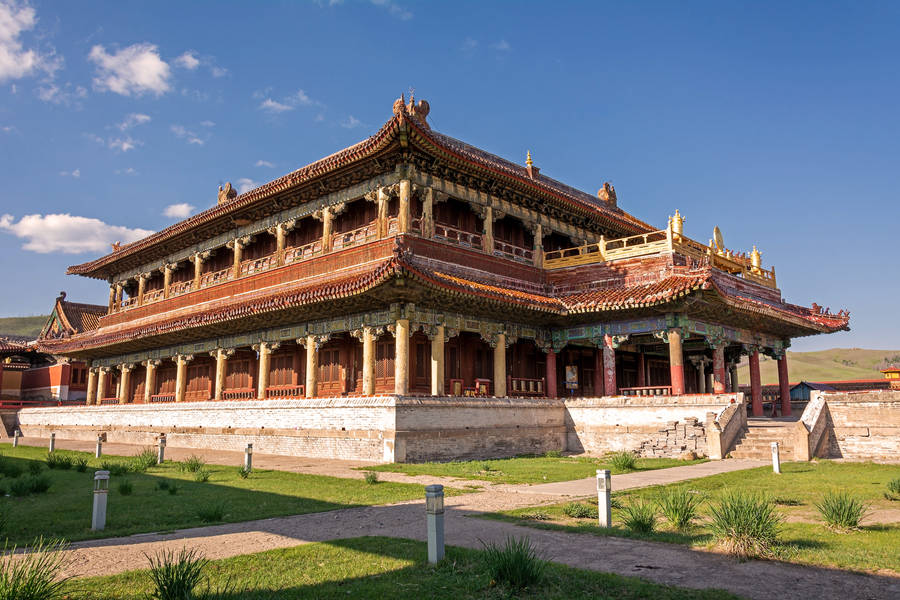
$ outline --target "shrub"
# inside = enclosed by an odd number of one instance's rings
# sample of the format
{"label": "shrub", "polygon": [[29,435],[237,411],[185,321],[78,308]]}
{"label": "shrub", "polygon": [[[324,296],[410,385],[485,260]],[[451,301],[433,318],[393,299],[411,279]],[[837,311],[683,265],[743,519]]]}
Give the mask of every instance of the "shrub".
{"label": "shrub", "polygon": [[563,513],[572,518],[583,519],[598,518],[598,513],[596,508],[580,502],[569,502],[563,506]]}
{"label": "shrub", "polygon": [[540,559],[530,541],[527,537],[516,539],[508,537],[504,545],[500,546],[490,543],[486,544],[482,542],[484,549],[483,558],[493,581],[507,584],[515,588],[523,588],[529,585],[537,583],[543,578],[546,567],[546,562]]}
{"label": "shrub", "polygon": [[206,523],[222,521],[225,513],[225,504],[220,502],[199,508],[197,514],[201,521]]}
{"label": "shrub", "polygon": [[163,491],[168,490],[170,485],[168,480],[163,479],[163,480],[158,481],[156,485],[156,489],[159,490]]}
{"label": "shrub", "polygon": [[378,483],[378,476],[377,472],[366,472],[365,477],[365,482],[370,485],[374,485],[374,484]]}
{"label": "shrub", "polygon": [[0,460],[0,472],[6,477],[12,479],[19,477],[22,473],[22,468],[17,464],[11,461],[5,460]]}
{"label": "shrub", "polygon": [[770,556],[777,541],[781,523],[781,518],[770,501],[766,497],[759,494],[736,491],[726,491],[718,500],[711,505],[709,515],[711,519],[709,529],[722,547],[729,553],[741,557]]}
{"label": "shrub", "polygon": [[820,501],[814,504],[827,524],[834,529],[844,531],[858,529],[861,519],[866,515],[869,507],[862,501],[846,492],[827,492]]}
{"label": "shrub", "polygon": [[887,486],[888,488],[888,492],[889,493],[885,494],[888,499],[893,500],[900,500],[900,478],[895,478],[888,482]]}
{"label": "shrub", "polygon": [[87,468],[88,461],[86,457],[76,457],[73,461],[74,466],[78,472],[86,472]]}
{"label": "shrub", "polygon": [[652,503],[647,502],[637,499],[621,508],[621,516],[623,524],[626,528],[635,533],[645,534],[653,531],[656,525],[656,512]]}
{"label": "shrub", "polygon": [[611,509],[621,509],[623,505],[622,504],[619,498],[613,495],[610,499],[610,505]]}
{"label": "shrub", "polygon": [[172,484],[168,486],[167,490],[170,495],[176,495],[179,490],[179,486],[177,484],[173,483]]}
{"label": "shrub", "polygon": [[627,451],[621,451],[610,454],[608,462],[615,470],[622,471],[630,471],[635,469],[636,463],[636,457],[634,453]]}
{"label": "shrub", "polygon": [[125,479],[119,482],[117,488],[120,494],[124,496],[131,495],[133,491],[133,484],[129,480]]}
{"label": "shrub", "polygon": [[669,489],[663,488],[656,499],[657,506],[662,514],[672,527],[680,531],[690,528],[697,515],[699,506],[702,502],[701,496],[684,488],[675,488]]}
{"label": "shrub", "polygon": [[558,450],[550,450],[545,452],[544,456],[547,458],[561,458],[562,456],[562,452]]}
{"label": "shrub", "polygon": [[518,516],[522,519],[528,520],[543,521],[550,520],[550,516],[547,512],[540,510],[536,510],[521,514]]}
{"label": "shrub", "polygon": [[43,493],[49,490],[52,481],[45,475],[33,475],[26,478],[21,478],[14,481],[10,488],[10,495],[18,497],[22,497],[33,494],[38,494]]}
{"label": "shrub", "polygon": [[4,547],[0,564],[0,598],[14,600],[49,600],[63,597],[62,590],[68,578],[60,578],[60,572],[64,564],[64,555],[65,543],[60,540],[51,540],[45,541],[39,537],[32,545],[29,553],[20,555],[13,561],[14,548]]}
{"label": "shrub", "polygon": [[211,475],[210,471],[204,469],[200,469],[195,474],[195,481],[199,482],[204,483],[209,481]]}
{"label": "shrub", "polygon": [[141,473],[146,471],[152,467],[156,466],[157,456],[156,452],[151,448],[145,447],[136,455],[132,459],[133,466],[135,472],[139,472]]}
{"label": "shrub", "polygon": [[197,472],[202,470],[206,463],[199,455],[192,455],[180,463],[179,464],[179,470],[183,472]]}
{"label": "shrub", "polygon": [[41,463],[33,461],[30,461],[28,465],[28,469],[31,475],[37,475],[41,473],[42,467]]}
{"label": "shrub", "polygon": [[241,466],[238,471],[239,476],[243,479],[247,479],[251,473],[251,469],[250,469],[245,466]]}
{"label": "shrub", "polygon": [[121,476],[125,475],[131,471],[131,466],[125,463],[114,461],[103,461],[101,464],[101,469],[109,472],[111,476]]}
{"label": "shrub", "polygon": [[485,473],[490,472],[494,470],[490,463],[485,461],[480,463],[480,470]]}
{"label": "shrub", "polygon": [[73,463],[73,459],[70,455],[66,455],[56,452],[52,453],[48,453],[46,460],[47,467],[50,469],[55,469],[66,470],[71,469]]}
{"label": "shrub", "polygon": [[201,582],[208,561],[194,550],[183,549],[177,554],[173,551],[166,551],[157,554],[153,557],[146,555],[150,563],[150,574],[154,587],[151,597],[156,600],[191,600],[195,597],[194,590]]}

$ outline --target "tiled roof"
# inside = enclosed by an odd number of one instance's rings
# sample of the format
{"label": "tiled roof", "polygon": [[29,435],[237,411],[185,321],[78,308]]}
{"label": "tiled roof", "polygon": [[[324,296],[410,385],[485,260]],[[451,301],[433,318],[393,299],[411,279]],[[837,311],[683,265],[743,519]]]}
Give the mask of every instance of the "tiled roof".
{"label": "tiled roof", "polygon": [[59,302],[60,315],[76,333],[96,330],[99,326],[99,318],[107,313],[108,307],[103,305],[98,305],[63,301]]}
{"label": "tiled roof", "polygon": [[31,349],[26,345],[4,339],[0,339],[0,355],[7,356],[15,354],[28,352]]}
{"label": "tiled roof", "polygon": [[[399,132],[408,125],[415,129],[421,138],[430,141],[437,147],[477,166],[516,180],[533,191],[556,201],[560,201],[568,207],[633,233],[651,232],[654,228],[620,209],[608,206],[595,197],[540,174],[533,179],[528,176],[526,168],[447,136],[433,131],[404,110],[395,113],[374,135],[358,143],[242,194],[227,202],[211,208],[142,239],[122,246],[114,252],[89,262],[71,266],[66,273],[104,278],[96,271],[124,257],[138,253],[164,241],[183,236],[202,225],[227,216],[266,198],[332,172],[357,160],[373,155],[386,148],[400,137]],[[193,237],[186,246],[197,242]]]}

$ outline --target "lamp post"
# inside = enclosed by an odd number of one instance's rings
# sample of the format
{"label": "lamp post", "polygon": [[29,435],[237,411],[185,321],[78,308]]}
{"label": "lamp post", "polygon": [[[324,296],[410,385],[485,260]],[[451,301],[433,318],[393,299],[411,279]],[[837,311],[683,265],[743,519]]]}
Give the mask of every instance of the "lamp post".
{"label": "lamp post", "polygon": [[598,502],[598,512],[599,526],[602,528],[611,528],[611,474],[609,470],[596,470]]}
{"label": "lamp post", "polygon": [[51,433],[50,435],[49,448],[49,452],[51,453],[55,451],[55,433]]}
{"label": "lamp post", "polygon": [[425,487],[426,499],[427,536],[428,562],[434,564],[443,559],[444,555],[444,493],[442,485],[434,484]]}
{"label": "lamp post", "polygon": [[98,434],[95,449],[95,458],[100,458],[102,455],[102,444],[103,438],[102,434]]}
{"label": "lamp post", "polygon": [[779,446],[778,442],[771,442],[772,461],[773,471],[776,475],[781,473],[780,466],[780,457]]}
{"label": "lamp post", "polygon": [[245,450],[244,463],[244,469],[248,472],[252,471],[252,464],[253,444],[249,442]]}
{"label": "lamp post", "polygon": [[164,435],[160,435],[158,443],[158,447],[157,464],[159,465],[163,464],[166,445],[166,438]]}
{"label": "lamp post", "polygon": [[20,435],[20,433],[18,429],[14,430],[13,445],[14,448],[18,447]]}
{"label": "lamp post", "polygon": [[91,529],[95,531],[103,530],[105,527],[108,491],[109,483],[109,471],[101,470],[95,472],[94,480],[93,499],[93,508]]}

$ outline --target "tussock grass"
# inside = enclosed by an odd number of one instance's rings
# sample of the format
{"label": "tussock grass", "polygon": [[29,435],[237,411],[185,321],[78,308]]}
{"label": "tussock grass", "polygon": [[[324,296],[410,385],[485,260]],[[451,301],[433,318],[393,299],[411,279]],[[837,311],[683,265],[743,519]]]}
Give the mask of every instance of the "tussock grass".
{"label": "tussock grass", "polygon": [[123,479],[118,483],[117,488],[120,494],[126,496],[133,494],[133,484],[127,479]]}
{"label": "tussock grass", "polygon": [[644,501],[640,499],[636,499],[621,508],[621,514],[622,524],[633,533],[646,534],[652,533],[656,526],[657,517],[655,508],[653,503]]}
{"label": "tussock grass", "polygon": [[719,500],[711,504],[709,515],[710,521],[709,528],[721,547],[730,554],[744,558],[772,556],[777,541],[782,519],[775,509],[769,498],[761,494],[730,490],[723,493]]}
{"label": "tussock grass", "polygon": [[568,516],[572,518],[583,519],[594,519],[598,518],[598,511],[596,507],[579,502],[570,502],[563,506],[563,512]]}
{"label": "tussock grass", "polygon": [[192,455],[179,463],[179,469],[183,472],[191,472],[195,473],[200,471],[205,467],[206,463],[204,459],[197,455]]}
{"label": "tussock grass", "polygon": [[365,482],[370,485],[374,485],[374,484],[378,483],[378,474],[372,471],[368,471],[365,475]]}
{"label": "tussock grass", "polygon": [[500,546],[493,543],[482,543],[484,549],[483,560],[494,582],[503,583],[517,589],[521,589],[540,582],[544,576],[547,563],[539,557],[528,537],[516,538],[508,537],[504,545]]}
{"label": "tussock grass", "polygon": [[63,592],[67,579],[59,576],[64,563],[63,551],[66,544],[60,540],[45,540],[38,538],[32,545],[29,553],[13,558],[16,548],[5,547],[0,558],[0,600],[53,600],[63,598]]}
{"label": "tussock grass", "polygon": [[634,470],[636,467],[637,457],[633,452],[625,451],[621,451],[610,454],[608,458],[609,464],[616,470],[625,472]]}
{"label": "tussock grass", "polygon": [[887,485],[888,491],[885,495],[889,500],[896,501],[900,501],[900,477],[893,479],[889,481]]}
{"label": "tussock grass", "polygon": [[656,502],[660,512],[672,527],[679,531],[684,531],[690,528],[698,515],[699,508],[703,501],[703,496],[691,490],[675,487],[677,488],[662,488],[656,498]]}
{"label": "tussock grass", "polygon": [[223,520],[225,515],[225,505],[223,502],[220,502],[204,506],[198,509],[197,513],[200,520],[205,523],[218,522]]}
{"label": "tussock grass", "polygon": [[832,491],[825,494],[815,506],[829,527],[839,531],[858,530],[860,522],[870,508],[866,503],[846,492],[840,491]]}

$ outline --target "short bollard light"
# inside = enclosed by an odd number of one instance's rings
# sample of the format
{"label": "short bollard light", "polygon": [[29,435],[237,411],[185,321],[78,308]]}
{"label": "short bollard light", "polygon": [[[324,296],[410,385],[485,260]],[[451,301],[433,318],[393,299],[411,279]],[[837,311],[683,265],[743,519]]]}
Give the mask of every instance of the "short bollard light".
{"label": "short bollard light", "polygon": [[98,435],[97,438],[95,449],[95,458],[100,458],[102,455],[102,443],[103,439],[102,435]]}
{"label": "short bollard light", "polygon": [[428,562],[432,564],[438,563],[444,556],[444,493],[442,485],[434,484],[425,487],[426,499],[425,503],[427,522],[427,540]]}
{"label": "short bollard light", "polygon": [[252,443],[248,443],[245,450],[244,465],[244,469],[248,472],[252,471],[252,459],[253,447]]}
{"label": "short bollard light", "polygon": [[18,429],[17,428],[14,432],[13,443],[13,448],[17,447],[19,443],[20,433]]}
{"label": "short bollard light", "polygon": [[611,528],[611,474],[610,470],[598,470],[596,470],[598,502],[598,512],[599,526],[602,528]]}
{"label": "short bollard light", "polygon": [[157,463],[159,465],[163,464],[165,459],[164,457],[166,445],[166,436],[159,436],[158,446]]}
{"label": "short bollard light", "polygon": [[55,451],[55,433],[51,433],[50,435],[49,448],[49,452],[51,453]]}
{"label": "short bollard light", "polygon": [[780,459],[779,446],[778,442],[772,442],[771,445],[772,459],[773,471],[776,475],[781,473],[780,466]]}
{"label": "short bollard light", "polygon": [[93,499],[93,508],[91,529],[95,531],[103,530],[105,528],[108,492],[109,486],[109,471],[101,470],[95,472],[94,480]]}

